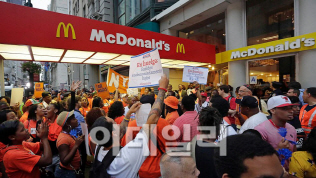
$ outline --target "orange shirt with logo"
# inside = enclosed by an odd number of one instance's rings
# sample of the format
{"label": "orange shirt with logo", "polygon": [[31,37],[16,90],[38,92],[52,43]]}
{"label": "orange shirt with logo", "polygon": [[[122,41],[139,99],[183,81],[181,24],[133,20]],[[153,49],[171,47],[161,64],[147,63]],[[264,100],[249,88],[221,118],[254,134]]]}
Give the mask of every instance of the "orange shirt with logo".
{"label": "orange shirt with logo", "polygon": [[[57,148],[63,144],[68,145],[70,151],[74,147],[75,143],[75,139],[70,135],[62,132],[62,133],[59,134],[56,144],[57,146]],[[80,155],[78,150],[77,149],[75,155],[70,164],[77,170],[80,168],[80,164],[81,160]],[[60,161],[60,166],[64,168],[69,170],[73,170],[71,166],[69,165],[63,165]]]}
{"label": "orange shirt with logo", "polygon": [[123,114],[122,116],[115,118],[115,122],[118,124],[122,124],[121,123],[125,117]]}
{"label": "orange shirt with logo", "polygon": [[3,161],[8,177],[15,178],[19,177],[20,178],[40,178],[40,173],[38,165],[37,167],[36,165],[41,157],[41,156],[34,154],[39,154],[40,150],[40,143],[23,142],[23,144],[21,145],[17,145],[11,146],[1,151],[4,154]]}

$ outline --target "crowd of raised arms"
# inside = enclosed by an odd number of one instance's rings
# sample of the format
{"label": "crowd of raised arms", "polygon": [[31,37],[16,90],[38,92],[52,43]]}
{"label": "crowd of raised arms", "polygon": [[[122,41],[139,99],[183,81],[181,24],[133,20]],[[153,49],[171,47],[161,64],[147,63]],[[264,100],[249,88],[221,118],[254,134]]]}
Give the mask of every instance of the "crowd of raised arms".
{"label": "crowd of raised arms", "polygon": [[[175,91],[164,74],[159,81],[159,88],[146,88],[144,92],[134,95],[122,94],[118,89],[109,95],[109,98],[101,98],[93,88],[80,90],[81,82],[73,82],[69,91],[59,90],[44,91],[41,98],[26,97],[23,103],[11,103],[9,97],[0,97],[0,161],[1,177],[6,178],[97,178],[101,177],[124,178],[184,178],[195,177],[218,178],[284,178],[288,177],[307,178],[316,177],[316,87],[302,89],[300,83],[296,82],[282,83],[274,82],[271,87],[262,88],[251,85],[243,85],[234,89],[228,85],[214,86],[210,84],[203,86],[196,82],[190,84],[186,87],[180,83]],[[140,112],[145,105],[151,107],[148,117],[145,113],[145,124],[140,124],[144,116]],[[84,135],[86,126],[88,134]]]}

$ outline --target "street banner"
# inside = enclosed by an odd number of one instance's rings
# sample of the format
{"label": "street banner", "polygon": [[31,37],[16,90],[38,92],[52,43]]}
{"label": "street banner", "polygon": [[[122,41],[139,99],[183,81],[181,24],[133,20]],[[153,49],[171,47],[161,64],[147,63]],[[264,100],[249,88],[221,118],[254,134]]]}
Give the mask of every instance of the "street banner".
{"label": "street banner", "polygon": [[120,74],[109,68],[108,70],[107,81],[108,91],[110,92],[114,92],[118,87],[119,92],[122,93],[127,93],[128,83],[129,78],[126,76]]}
{"label": "street banner", "polygon": [[185,82],[191,83],[195,81],[196,81],[200,84],[206,85],[207,81],[208,73],[208,68],[197,67],[191,66],[184,66],[183,72],[183,76],[182,81]]}
{"label": "street banner", "polygon": [[158,50],[157,48],[142,54],[135,56],[131,57],[130,63],[129,82],[129,87],[132,88],[148,87],[153,86],[159,85],[159,80],[160,80],[163,73],[161,62]]}
{"label": "street banner", "polygon": [[14,106],[16,103],[20,103],[21,104],[23,99],[24,89],[25,88],[12,88],[11,93],[11,97],[10,106]]}
{"label": "street banner", "polygon": [[97,92],[98,96],[102,98],[102,100],[109,98],[110,95],[108,89],[106,82],[101,82],[103,83],[99,83],[95,84],[95,88]]}
{"label": "street banner", "polygon": [[43,91],[44,91],[43,87],[43,83],[41,82],[37,82],[39,83],[35,83],[35,85],[34,94],[35,98],[41,98],[42,96]]}

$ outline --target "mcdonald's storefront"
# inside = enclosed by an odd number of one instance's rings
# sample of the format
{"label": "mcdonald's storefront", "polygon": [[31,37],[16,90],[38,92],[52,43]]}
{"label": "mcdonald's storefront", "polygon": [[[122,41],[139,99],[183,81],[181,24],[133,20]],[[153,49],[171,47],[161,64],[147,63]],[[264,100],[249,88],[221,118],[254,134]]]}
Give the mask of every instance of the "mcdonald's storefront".
{"label": "mcdonald's storefront", "polygon": [[215,63],[215,46],[194,41],[162,34],[134,28],[68,15],[21,6],[3,2],[0,2],[0,22],[1,26],[0,41],[0,60],[14,60],[65,63],[104,65],[129,66],[130,57],[145,52],[158,47],[162,65],[165,68],[177,69],[182,68],[186,65],[193,66],[206,66],[211,63]]}

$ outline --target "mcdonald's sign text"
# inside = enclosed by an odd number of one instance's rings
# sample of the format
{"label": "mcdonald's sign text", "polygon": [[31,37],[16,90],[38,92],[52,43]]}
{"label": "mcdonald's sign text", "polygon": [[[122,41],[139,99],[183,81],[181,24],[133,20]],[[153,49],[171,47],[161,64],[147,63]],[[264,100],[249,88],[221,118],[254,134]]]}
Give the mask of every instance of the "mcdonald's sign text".
{"label": "mcdonald's sign text", "polygon": [[71,28],[72,36],[73,39],[76,39],[75,31],[73,25],[70,23],[67,24],[67,26],[62,22],[60,22],[57,28],[56,37],[59,38],[60,38],[60,28],[63,27],[64,33],[64,37],[68,38],[69,32],[69,28]]}
{"label": "mcdonald's sign text", "polygon": [[179,53],[179,52],[185,54],[185,49],[183,44],[179,43],[177,45],[176,52]]}

